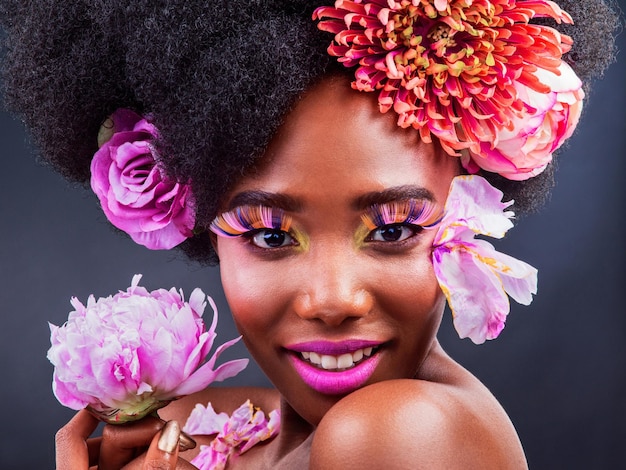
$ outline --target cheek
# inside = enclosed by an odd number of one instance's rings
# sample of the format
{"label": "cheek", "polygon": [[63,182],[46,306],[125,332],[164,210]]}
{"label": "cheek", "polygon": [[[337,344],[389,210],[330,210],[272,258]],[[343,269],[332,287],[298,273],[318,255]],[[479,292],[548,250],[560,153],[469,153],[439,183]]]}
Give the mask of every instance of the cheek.
{"label": "cheek", "polygon": [[272,268],[272,264],[256,262],[250,258],[244,245],[237,239],[219,239],[218,244],[218,251],[220,259],[220,272],[223,289],[235,322],[241,334],[247,334],[250,330],[264,327],[275,320],[272,316],[272,312],[280,311],[282,283],[279,277],[279,271]]}
{"label": "cheek", "polygon": [[397,272],[403,275],[395,276],[396,282],[387,283],[387,297],[390,302],[395,302],[396,306],[393,310],[397,312],[408,323],[413,323],[421,321],[427,321],[441,313],[445,302],[445,298],[436,278],[432,264],[430,254],[423,253],[418,257],[407,260]]}
{"label": "cheek", "polygon": [[398,366],[402,376],[415,376],[427,355],[431,345],[436,336],[440,326],[446,301],[435,276],[430,259],[426,262],[420,264],[420,269],[416,267],[411,272],[411,284],[404,286],[405,295],[400,297],[399,304],[395,304],[395,311],[399,312],[397,320],[401,333],[396,352],[407,366]]}

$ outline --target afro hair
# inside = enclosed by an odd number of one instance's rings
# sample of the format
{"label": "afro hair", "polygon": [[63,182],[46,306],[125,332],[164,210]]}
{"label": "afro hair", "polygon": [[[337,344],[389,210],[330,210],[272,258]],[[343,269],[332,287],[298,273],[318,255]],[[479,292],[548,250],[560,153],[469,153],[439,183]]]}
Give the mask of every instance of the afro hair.
{"label": "afro hair", "polygon": [[[3,78],[6,106],[23,119],[42,157],[72,181],[88,182],[91,158],[97,149],[96,135],[105,118],[118,108],[130,108],[142,113],[149,113],[161,136],[157,145],[169,175],[181,181],[192,181],[199,226],[207,226],[215,216],[222,197],[264,151],[283,120],[303,92],[327,74],[349,73],[325,52],[331,39],[311,19],[312,11],[322,2],[265,0],[195,2],[187,0],[138,0],[130,1],[1,0],[0,17],[4,31]],[[588,86],[592,77],[600,75],[615,56],[613,35],[620,18],[605,0],[560,0],[559,5],[573,16],[575,26],[549,24],[574,38],[574,47],[565,58]],[[490,174],[484,175],[516,203],[518,213],[533,211],[543,203],[553,184],[553,165],[539,176],[520,183]],[[217,261],[208,234],[203,232],[180,245],[191,258],[206,262]]]}

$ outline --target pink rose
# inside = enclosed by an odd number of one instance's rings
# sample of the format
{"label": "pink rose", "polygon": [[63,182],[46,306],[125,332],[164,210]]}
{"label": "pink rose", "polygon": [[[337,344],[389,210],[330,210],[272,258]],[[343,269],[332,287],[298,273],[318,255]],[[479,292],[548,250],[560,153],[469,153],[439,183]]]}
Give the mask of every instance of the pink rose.
{"label": "pink rose", "polygon": [[[63,405],[76,410],[87,407],[104,421],[118,423],[139,419],[173,400],[206,388],[210,383],[234,376],[246,367],[248,359],[240,359],[227,362],[214,369],[216,360],[224,350],[239,340],[235,339],[220,345],[210,359],[204,362],[216,338],[217,314],[213,301],[198,288],[193,291],[187,303],[181,291],[160,289],[150,292],[138,285],[142,275],[134,275],[130,288],[113,296],[96,300],[90,295],[86,307],[75,297],[71,301],[74,308],[65,324],[60,327],[51,324],[51,345],[47,357],[55,367],[53,381],[53,393]],[[207,332],[202,316],[207,300],[215,312],[211,326]]]}
{"label": "pink rose", "polygon": [[551,93],[540,93],[516,82],[515,87],[519,97],[525,104],[528,114],[513,120],[513,130],[501,129],[494,143],[481,142],[479,155],[470,150],[471,162],[466,153],[463,159],[464,166],[472,172],[477,170],[476,165],[485,170],[498,173],[506,178],[514,180],[524,180],[540,174],[552,159],[552,155],[572,134],[580,118],[584,94],[581,81],[567,64],[563,62],[559,68],[560,76],[539,67],[535,73],[538,80],[552,89]]}
{"label": "pink rose", "polygon": [[119,109],[111,115],[112,129],[103,126],[100,136],[108,132],[111,136],[94,155],[91,165],[91,186],[97,196],[108,219],[114,226],[129,234],[134,241],[151,249],[171,249],[193,235],[195,216],[192,192],[189,185],[179,183],[168,178],[160,167],[150,142],[159,136],[157,129],[145,119],[128,109]]}

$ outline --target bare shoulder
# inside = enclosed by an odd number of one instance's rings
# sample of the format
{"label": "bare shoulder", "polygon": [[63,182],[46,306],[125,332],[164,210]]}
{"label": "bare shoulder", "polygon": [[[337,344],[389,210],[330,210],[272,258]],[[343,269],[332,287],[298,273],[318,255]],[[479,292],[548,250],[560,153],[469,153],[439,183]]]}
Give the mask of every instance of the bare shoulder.
{"label": "bare shoulder", "polygon": [[206,389],[173,402],[166,407],[159,411],[159,416],[165,420],[175,419],[184,424],[197,403],[205,406],[210,402],[216,412],[225,412],[230,414],[243,403],[249,399],[255,407],[262,409],[266,413],[280,407],[280,396],[276,390],[267,388],[255,387],[217,387]]}
{"label": "bare shoulder", "polygon": [[450,385],[422,380],[401,379],[377,383],[354,392],[337,403],[325,416],[316,430],[311,451],[311,469],[335,468],[352,469],[384,468],[437,469],[527,469],[524,455],[516,433],[509,419],[493,397],[484,387]]}

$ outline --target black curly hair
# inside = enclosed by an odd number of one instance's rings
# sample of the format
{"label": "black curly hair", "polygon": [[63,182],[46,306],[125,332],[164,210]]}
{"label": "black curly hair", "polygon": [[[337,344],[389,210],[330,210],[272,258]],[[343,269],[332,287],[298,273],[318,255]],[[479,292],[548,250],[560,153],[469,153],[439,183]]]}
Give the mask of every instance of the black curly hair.
{"label": "black curly hair", "polygon": [[[216,214],[220,199],[263,152],[274,134],[301,94],[327,74],[352,74],[325,53],[331,38],[311,20],[312,11],[323,2],[303,0],[286,1],[266,0],[193,2],[188,0],[72,0],[1,0],[0,19],[4,30],[3,75],[6,106],[22,118],[43,158],[72,181],[88,182],[91,158],[97,149],[97,132],[106,117],[121,106],[149,114],[160,131],[159,152],[171,177],[187,182],[192,174],[193,188],[197,203],[198,226],[207,226]],[[620,20],[607,0],[560,0],[558,4],[572,15],[576,26],[549,24],[574,38],[574,48],[565,58],[586,84],[605,69],[615,57],[613,34]],[[553,184],[553,164],[542,175],[523,182],[514,182],[490,173],[484,175],[510,199],[515,199],[517,213],[530,212],[542,204]],[[206,262],[217,261],[208,235],[203,232],[180,245],[191,258]]]}

